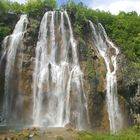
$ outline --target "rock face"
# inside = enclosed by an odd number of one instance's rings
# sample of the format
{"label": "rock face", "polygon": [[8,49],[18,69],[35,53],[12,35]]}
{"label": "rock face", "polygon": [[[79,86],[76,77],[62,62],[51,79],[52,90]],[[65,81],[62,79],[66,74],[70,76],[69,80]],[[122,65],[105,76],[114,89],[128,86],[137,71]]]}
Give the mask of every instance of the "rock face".
{"label": "rock face", "polygon": [[[24,113],[24,118],[28,118],[24,121],[30,124],[32,123],[32,117],[31,119],[33,100],[33,95],[32,97],[33,89],[33,84],[32,86],[33,80],[33,73],[35,58],[35,49],[36,43],[38,39],[38,33],[40,21],[36,20],[32,19],[34,18],[29,18],[29,23],[27,28],[27,32],[25,33],[23,45],[23,50],[22,48],[21,53],[23,56],[23,61],[22,66],[21,79],[22,79],[19,85],[20,85],[19,89],[21,89],[20,91],[23,97],[25,106],[24,107],[25,112]],[[21,57],[18,58],[22,59]]]}
{"label": "rock face", "polygon": [[[88,123],[89,129],[93,129],[103,131],[109,131],[109,123],[107,110],[106,103],[106,67],[104,61],[100,56],[98,52],[94,46],[89,28],[88,22],[85,22],[85,31],[84,36],[77,33],[74,25],[73,27],[74,31],[74,35],[77,41],[78,49],[79,60],[81,68],[84,74],[84,88],[88,101],[88,110],[89,118]],[[29,23],[27,28],[27,32],[24,34],[24,38],[23,45],[22,49],[18,50],[16,63],[20,62],[22,58],[23,60],[22,67],[22,71],[20,71],[19,75],[21,78],[20,82],[18,82],[18,93],[22,99],[23,107],[23,111],[20,115],[23,117],[22,123],[26,122],[27,124],[31,124],[32,120],[31,115],[32,111],[33,99],[32,92],[33,94],[33,72],[35,60],[35,47],[38,39],[38,35],[39,27],[44,10],[41,15],[37,17],[35,16],[29,16]],[[131,73],[132,67],[133,66],[129,67],[130,63],[127,60],[123,54],[120,54],[118,58],[118,66],[119,66],[117,74],[118,88],[119,100],[121,107],[124,112],[124,118],[126,125],[135,123],[139,123],[140,105],[140,83],[136,74],[133,69],[134,73],[135,74]],[[2,107],[4,95],[4,80],[5,60],[1,63],[0,70],[0,106],[1,106],[0,110],[2,110]],[[20,68],[15,67],[15,73]],[[68,55],[71,57],[71,54]],[[1,112],[0,116],[3,113]]]}
{"label": "rock face", "polygon": [[105,130],[104,131],[109,129],[109,123],[107,111],[106,106],[105,96],[106,92],[106,82],[105,78],[106,74],[106,68],[103,60],[98,53],[98,51],[92,46],[94,46],[91,35],[92,36],[90,32],[87,32],[84,38],[82,38],[78,35],[76,35],[79,43],[78,45],[79,49],[79,59],[81,66],[82,70],[84,73],[84,78],[85,82],[84,83],[84,87],[86,94],[88,98],[88,103],[89,121],[91,129],[101,130]]}
{"label": "rock face", "polygon": [[118,56],[118,67],[119,65],[118,72],[118,80],[118,91],[119,95],[125,99],[125,108],[127,108],[128,112],[129,124],[136,124],[137,120],[138,118],[139,120],[140,108],[140,86],[139,79],[140,75],[139,71],[140,71],[136,66],[136,65],[126,59],[126,58],[123,54],[120,54],[119,58]]}

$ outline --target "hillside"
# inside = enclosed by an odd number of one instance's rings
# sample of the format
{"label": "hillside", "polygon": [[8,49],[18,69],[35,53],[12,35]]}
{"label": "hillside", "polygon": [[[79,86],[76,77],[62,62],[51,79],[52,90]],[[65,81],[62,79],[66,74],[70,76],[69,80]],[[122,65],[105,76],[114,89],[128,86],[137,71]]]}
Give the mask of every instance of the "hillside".
{"label": "hillside", "polygon": [[[130,139],[136,134],[136,140],[138,137],[139,128],[135,128],[133,125],[140,125],[140,34],[140,17],[135,11],[127,13],[121,12],[117,15],[113,15],[108,12],[90,9],[81,3],[77,4],[72,1],[58,8],[57,4],[55,0],[43,0],[29,1],[23,5],[16,2],[11,2],[6,0],[0,1],[0,123],[10,129],[31,127],[52,128],[63,127],[74,130],[78,130],[95,131],[93,134],[89,132],[74,132],[74,138],[81,139],[118,139],[124,139],[124,137]],[[105,133],[101,138],[96,131],[104,132],[111,132],[115,133],[130,127],[131,128],[117,135],[112,136]],[[129,135],[131,132],[133,136]],[[64,138],[59,137],[60,140]]]}

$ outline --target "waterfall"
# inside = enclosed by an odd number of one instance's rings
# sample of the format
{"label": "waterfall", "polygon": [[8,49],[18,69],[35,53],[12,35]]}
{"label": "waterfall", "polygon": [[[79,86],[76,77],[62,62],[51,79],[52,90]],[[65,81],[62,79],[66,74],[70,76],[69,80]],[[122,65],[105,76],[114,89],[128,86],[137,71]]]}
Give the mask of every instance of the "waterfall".
{"label": "waterfall", "polygon": [[[117,89],[117,81],[116,77],[117,65],[117,55],[119,54],[119,50],[115,46],[108,38],[104,28],[103,27],[100,23],[98,25],[94,25],[90,20],[90,25],[92,29],[93,33],[94,37],[93,35],[94,44],[102,58],[104,59],[106,66],[107,71],[106,76],[106,89],[107,93],[106,96],[107,106],[109,118],[110,124],[110,128],[112,132],[115,132],[121,129],[123,125],[123,123],[122,114],[121,114],[118,100]],[[109,54],[109,49],[113,49],[114,51],[114,53],[113,54]],[[113,69],[112,71],[111,66],[112,64]]]}
{"label": "waterfall", "polygon": [[3,58],[6,57],[6,61],[5,76],[5,80],[4,95],[4,99],[3,112],[6,119],[6,123],[13,114],[12,113],[12,106],[14,99],[13,101],[14,96],[13,83],[15,78],[14,75],[16,58],[17,51],[20,46],[21,48],[22,40],[23,42],[23,37],[27,27],[28,22],[27,15],[21,15],[21,16],[15,27],[15,28],[12,34],[6,37],[5,38],[3,42],[3,52],[1,60],[1,62]]}
{"label": "waterfall", "polygon": [[[35,65],[33,75],[34,79],[33,86],[33,125],[41,127],[63,127],[70,123],[74,125],[77,129],[84,129],[86,124],[87,116],[87,103],[86,98],[83,87],[83,74],[80,68],[78,60],[77,51],[77,47],[76,42],[74,38],[70,20],[66,11],[62,12],[49,11],[45,13],[41,21],[39,33],[38,40],[36,48]],[[72,52],[72,62],[68,55],[71,48]],[[56,23],[55,20],[56,18],[60,18],[60,22]],[[59,40],[55,38],[59,36]]]}

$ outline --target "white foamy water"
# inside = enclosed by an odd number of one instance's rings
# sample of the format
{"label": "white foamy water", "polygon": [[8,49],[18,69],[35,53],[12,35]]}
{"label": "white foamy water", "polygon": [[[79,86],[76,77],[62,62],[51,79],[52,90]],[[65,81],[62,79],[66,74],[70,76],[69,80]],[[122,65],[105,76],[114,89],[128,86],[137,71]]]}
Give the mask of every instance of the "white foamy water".
{"label": "white foamy water", "polygon": [[[117,81],[116,77],[117,65],[117,56],[119,53],[119,51],[117,47],[111,42],[107,36],[107,35],[104,28],[103,27],[100,23],[98,25],[94,25],[90,20],[90,26],[92,27],[93,31],[93,36],[95,47],[98,49],[99,53],[103,58],[105,62],[107,71],[106,76],[106,91],[107,89],[106,99],[108,112],[110,125],[110,128],[112,132],[115,132],[119,130],[123,127],[123,121],[122,114],[121,114],[118,100],[117,89]],[[114,53],[113,54],[109,54],[109,49],[113,49],[114,51]],[[113,66],[113,70],[111,69],[111,65]]]}
{"label": "white foamy water", "polygon": [[[84,93],[83,84],[83,74],[80,68],[77,55],[77,46],[74,38],[70,20],[66,11],[60,13],[60,25],[58,26],[60,29],[59,33],[60,39],[56,41],[56,23],[55,25],[56,12],[52,11],[53,12],[46,12],[42,19],[40,27],[39,35],[36,50],[35,65],[33,77],[34,77],[33,90],[33,125],[41,127],[63,127],[67,124],[71,123],[78,129],[84,129],[86,124],[87,116],[86,111],[87,113],[87,106],[86,97]],[[68,53],[70,46],[72,51],[72,62],[69,62]],[[58,64],[57,58],[58,50],[60,50],[60,61]],[[60,42],[61,46],[57,46],[58,42]],[[67,23],[68,27],[64,24]],[[69,36],[68,40],[66,36]],[[65,16],[66,22],[64,19]]]}
{"label": "white foamy water", "polygon": [[1,61],[6,54],[6,61],[5,76],[5,80],[4,95],[4,99],[3,112],[5,116],[7,122],[8,117],[10,117],[12,108],[12,104],[14,96],[12,93],[12,84],[15,77],[13,77],[15,63],[16,61],[16,57],[17,51],[20,46],[23,39],[24,34],[26,30],[28,22],[27,15],[21,15],[21,16],[15,27],[15,28],[12,34],[11,35],[6,37],[3,42],[4,49],[3,54],[1,59]]}

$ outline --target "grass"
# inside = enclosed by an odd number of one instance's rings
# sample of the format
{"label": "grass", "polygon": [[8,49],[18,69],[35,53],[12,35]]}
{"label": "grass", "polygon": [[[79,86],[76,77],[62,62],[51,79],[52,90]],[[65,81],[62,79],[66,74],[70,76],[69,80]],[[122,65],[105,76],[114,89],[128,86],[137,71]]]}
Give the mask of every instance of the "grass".
{"label": "grass", "polygon": [[77,136],[76,140],[140,140],[140,128],[137,128],[136,126],[132,128],[130,128],[121,132],[117,134],[104,133],[90,132],[83,132],[85,131],[81,132],[78,132],[78,138]]}
{"label": "grass", "polygon": [[[116,134],[107,133],[103,132],[94,132],[78,131],[80,132],[73,130],[69,131],[65,130],[60,132],[61,134],[61,136],[55,136],[59,134],[57,130],[55,133],[52,131],[54,133],[48,133],[48,131],[44,133],[43,133],[40,131],[36,132],[36,133],[32,139],[33,140],[65,140],[140,140],[140,127],[135,126],[130,128],[129,128],[120,132]],[[0,140],[4,138],[4,140],[29,140],[29,132],[27,131],[28,132],[16,133],[16,132],[12,134],[10,132],[8,135],[8,133],[4,135],[0,135]]]}
{"label": "grass", "polygon": [[61,136],[57,136],[56,140],[63,140],[65,139]]}

